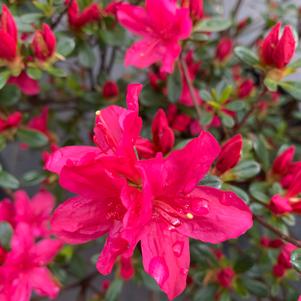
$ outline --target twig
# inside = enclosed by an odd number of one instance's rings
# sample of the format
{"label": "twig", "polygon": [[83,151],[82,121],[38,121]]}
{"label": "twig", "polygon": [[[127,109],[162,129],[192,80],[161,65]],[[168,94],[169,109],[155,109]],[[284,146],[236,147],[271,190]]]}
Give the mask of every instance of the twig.
{"label": "twig", "polygon": [[[190,94],[191,97],[198,117],[199,121],[201,120],[202,114],[195,92],[192,82],[187,65],[184,58],[181,55],[180,61],[186,82],[187,82]],[[202,127],[201,123],[200,126]]]}
{"label": "twig", "polygon": [[70,0],[65,8],[59,15],[56,20],[51,23],[53,24],[50,24],[51,29],[55,29],[55,27],[59,24],[61,20],[68,10],[71,5],[73,1],[74,0]]}
{"label": "twig", "polygon": [[282,239],[288,242],[293,244],[298,247],[301,248],[301,241],[297,240],[294,238],[287,235],[283,233],[273,226],[266,222],[263,218],[256,215],[253,215],[255,220],[261,224],[263,226],[275,234]]}
{"label": "twig", "polygon": [[235,7],[233,8],[232,17],[234,19],[235,19],[239,11],[242,4],[243,4],[243,0],[237,0]]}
{"label": "twig", "polygon": [[107,67],[106,70],[107,74],[110,74],[114,65],[115,59],[116,59],[117,47],[113,47],[111,52],[111,56]]}

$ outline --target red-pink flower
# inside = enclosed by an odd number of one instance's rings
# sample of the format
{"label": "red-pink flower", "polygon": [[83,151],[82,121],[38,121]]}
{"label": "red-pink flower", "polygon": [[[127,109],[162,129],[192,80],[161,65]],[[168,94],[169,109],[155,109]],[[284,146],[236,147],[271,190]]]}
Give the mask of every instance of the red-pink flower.
{"label": "red-pink flower", "polygon": [[24,94],[29,95],[35,95],[40,93],[40,89],[39,82],[31,78],[27,75],[26,71],[22,71],[19,76],[11,76],[8,81],[8,83],[17,86]]}
{"label": "red-pink flower", "polygon": [[204,17],[204,13],[203,0],[182,0],[182,7],[185,7],[189,8],[190,12],[190,15],[193,21],[195,22],[203,18]]}
{"label": "red-pink flower", "polygon": [[143,38],[139,41],[134,43],[127,51],[125,61],[126,66],[132,65],[138,68],[145,68],[157,62],[161,62],[161,70],[170,73],[173,71],[174,63],[181,51],[180,41],[189,37],[192,27],[192,23],[189,17],[189,10],[185,8],[178,8],[176,2],[172,0],[163,0],[158,2],[157,0],[146,0],[145,8],[128,4],[123,4],[118,7],[118,19],[122,26],[137,35]]}
{"label": "red-pink flower", "polygon": [[36,58],[40,61],[44,62],[50,59],[54,56],[56,49],[56,38],[53,32],[50,27],[46,24],[43,24],[41,30],[39,30],[35,31],[32,43],[31,45],[34,53],[35,58]]}
{"label": "red-pink flower", "polygon": [[11,114],[5,118],[0,118],[0,132],[10,128],[14,128],[18,127],[22,120],[22,116],[21,112],[18,112],[18,111]]}
{"label": "red-pink flower", "polygon": [[222,268],[222,269],[218,271],[217,276],[217,280],[218,282],[222,287],[229,288],[232,286],[234,277],[235,277],[235,273],[233,269],[230,267],[225,267],[227,268]]}
{"label": "red-pink flower", "polygon": [[17,46],[18,42],[17,37],[17,29],[16,24],[12,15],[6,5],[2,5],[2,12],[0,18],[0,41],[1,39],[0,48],[0,59],[9,61],[13,61],[17,56]]}
{"label": "red-pink flower", "polygon": [[101,11],[100,6],[96,3],[92,3],[81,12],[78,5],[77,0],[65,0],[65,4],[67,5],[68,9],[68,21],[70,26],[76,30],[80,30],[80,29],[88,24],[95,22],[97,22],[101,17]]}
{"label": "red-pink flower", "polygon": [[265,236],[262,236],[260,240],[260,244],[264,247],[269,248],[277,248],[281,247],[284,243],[283,242],[281,239],[271,239]]}
{"label": "red-pink flower", "polygon": [[102,94],[103,98],[110,99],[117,97],[119,94],[119,89],[117,83],[114,81],[106,81],[103,86],[102,90]]}
{"label": "red-pink flower", "polygon": [[255,86],[253,80],[249,79],[248,79],[246,80],[245,80],[240,84],[238,88],[237,95],[240,98],[244,98],[250,96]]}
{"label": "red-pink flower", "polygon": [[129,280],[134,276],[135,272],[133,265],[132,258],[130,257],[126,257],[122,256],[120,260],[120,276],[125,280]]}
{"label": "red-pink flower", "polygon": [[290,203],[288,198],[277,194],[272,197],[272,198],[269,205],[270,210],[275,214],[283,214],[288,213],[292,211],[292,207]]}
{"label": "red-pink flower", "polygon": [[260,57],[263,64],[273,67],[279,68],[283,68],[289,63],[295,52],[296,46],[296,41],[291,26],[287,25],[284,27],[283,32],[281,38],[280,36],[281,22],[278,22],[271,30],[269,34],[265,38],[262,43],[260,49]]}
{"label": "red-pink flower", "polygon": [[243,144],[243,140],[241,134],[237,134],[227,141],[222,147],[221,152],[217,160],[216,164],[216,168],[219,174],[223,174],[224,173],[228,170],[233,168],[239,161],[241,157],[241,155]]}
{"label": "red-pink flower", "polygon": [[43,107],[40,114],[36,116],[32,117],[28,123],[28,127],[36,130],[44,134],[48,137],[51,138],[51,134],[48,128],[48,120],[49,110],[47,106]]}
{"label": "red-pink flower", "polygon": [[295,146],[291,146],[277,156],[273,162],[272,171],[273,174],[282,176],[286,175],[293,160],[295,152]]}
{"label": "red-pink flower", "polygon": [[50,232],[49,222],[50,220],[50,215],[53,209],[55,202],[52,194],[45,190],[42,190],[30,199],[25,191],[20,190],[14,193],[14,201],[12,202],[7,199],[0,202],[0,221],[6,221],[10,223],[15,228],[19,223],[23,223],[28,225],[35,236],[47,236]]}
{"label": "red-pink flower", "polygon": [[39,242],[35,243],[30,227],[28,225],[20,223],[17,227],[13,236],[11,244],[11,249],[6,255],[4,263],[0,267],[0,275],[4,275],[0,279],[0,294],[6,301],[29,301],[33,290],[41,296],[47,296],[51,298],[55,298],[59,292],[60,288],[58,281],[53,276],[46,266],[51,262],[58,252],[62,245],[60,241],[56,240],[46,239],[40,240]]}
{"label": "red-pink flower", "polygon": [[225,60],[229,59],[232,54],[233,48],[233,41],[231,38],[225,37],[219,41],[219,42],[217,46],[215,55],[216,59],[222,62],[227,61]]}
{"label": "red-pink flower", "polygon": [[231,192],[226,192],[209,187],[197,186],[199,182],[208,172],[219,151],[218,143],[211,134],[203,132],[196,138],[190,141],[183,149],[171,152],[165,159],[160,152],[155,158],[144,160],[137,159],[134,149],[135,144],[140,135],[141,121],[138,115],[138,93],[142,86],[131,86],[127,97],[128,109],[112,106],[98,112],[94,131],[97,147],[75,146],[60,149],[50,156],[45,168],[59,174],[61,185],[78,196],[65,202],[58,207],[53,216],[52,229],[64,240],[71,243],[82,243],[99,237],[108,232],[107,240],[97,263],[98,270],[103,274],[109,274],[116,260],[120,257],[131,258],[137,242],[141,241],[144,268],[155,280],[171,300],[184,290],[189,267],[189,237],[212,243],[219,243],[225,240],[238,237],[252,226],[252,214],[244,202]]}

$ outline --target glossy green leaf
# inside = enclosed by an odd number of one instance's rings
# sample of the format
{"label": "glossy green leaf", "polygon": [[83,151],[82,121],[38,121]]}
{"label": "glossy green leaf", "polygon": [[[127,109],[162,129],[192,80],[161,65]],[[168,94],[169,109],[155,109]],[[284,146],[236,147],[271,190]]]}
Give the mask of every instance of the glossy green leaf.
{"label": "glossy green leaf", "polygon": [[216,32],[223,31],[227,29],[231,26],[232,23],[231,20],[223,19],[219,17],[211,17],[213,18],[209,18],[202,20],[198,23],[196,25],[194,28],[194,32],[199,32],[197,31],[206,32]]}
{"label": "glossy green leaf", "polygon": [[12,189],[17,189],[19,186],[19,181],[14,176],[7,172],[3,170],[1,170],[0,173],[0,187]]}
{"label": "glossy green leaf", "polygon": [[256,54],[251,50],[247,48],[242,46],[239,46],[235,48],[234,51],[237,57],[247,64],[253,66],[259,64],[259,60]]}
{"label": "glossy green leaf", "polygon": [[168,98],[172,103],[176,103],[178,101],[182,91],[182,81],[181,74],[180,70],[178,66],[176,66],[174,71],[168,78],[167,82]]}
{"label": "glossy green leaf", "polygon": [[286,81],[284,82],[280,82],[279,85],[280,86],[287,92],[292,96],[298,100],[301,100],[301,84],[300,82],[292,81]]}
{"label": "glossy green leaf", "polygon": [[37,148],[47,145],[48,141],[48,137],[44,134],[36,130],[30,129],[19,129],[17,133],[17,136],[20,141],[30,146],[30,147]]}

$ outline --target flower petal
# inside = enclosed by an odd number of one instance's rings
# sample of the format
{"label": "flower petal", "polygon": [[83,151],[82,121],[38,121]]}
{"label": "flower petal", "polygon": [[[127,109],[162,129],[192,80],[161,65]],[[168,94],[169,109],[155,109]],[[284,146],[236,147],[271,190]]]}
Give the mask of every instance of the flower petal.
{"label": "flower petal", "polygon": [[40,265],[46,265],[52,261],[53,259],[57,254],[62,246],[62,242],[58,240],[48,239],[43,239],[35,244],[31,250],[33,256],[36,263]]}

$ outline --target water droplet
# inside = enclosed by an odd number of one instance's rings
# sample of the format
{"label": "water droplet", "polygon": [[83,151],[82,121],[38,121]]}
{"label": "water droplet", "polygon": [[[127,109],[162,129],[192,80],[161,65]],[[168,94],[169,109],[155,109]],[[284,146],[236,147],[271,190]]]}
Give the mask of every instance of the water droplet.
{"label": "water droplet", "polygon": [[208,201],[206,199],[200,198],[195,198],[197,199],[192,199],[191,204],[191,209],[193,213],[200,216],[203,215],[207,215],[209,212],[209,208]]}
{"label": "water droplet", "polygon": [[184,246],[184,242],[180,241],[176,242],[173,245],[173,251],[175,255],[175,256],[180,257],[182,254]]}
{"label": "water droplet", "polygon": [[153,258],[152,258],[149,265],[149,273],[156,281],[159,285],[160,286],[162,286],[169,276],[169,273],[168,268],[163,257],[157,256]]}
{"label": "water droplet", "polygon": [[189,269],[187,268],[181,268],[180,273],[183,275],[187,275],[189,271]]}
{"label": "water droplet", "polygon": [[181,222],[179,219],[175,218],[176,219],[171,219],[171,222],[172,226],[176,227],[180,226]]}

